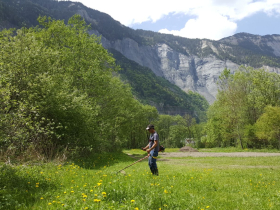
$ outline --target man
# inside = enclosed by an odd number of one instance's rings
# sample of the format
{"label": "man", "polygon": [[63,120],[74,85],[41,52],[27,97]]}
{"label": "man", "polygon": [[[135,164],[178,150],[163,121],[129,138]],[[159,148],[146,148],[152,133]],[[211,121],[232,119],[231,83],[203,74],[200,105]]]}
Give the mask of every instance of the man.
{"label": "man", "polygon": [[154,128],[154,125],[151,124],[147,126],[146,130],[148,130],[150,134],[149,141],[148,145],[142,149],[145,151],[147,151],[147,152],[149,156],[149,166],[152,173],[152,174],[157,175],[158,175],[158,170],[157,166],[156,161],[158,155],[159,149],[159,137],[157,133]]}

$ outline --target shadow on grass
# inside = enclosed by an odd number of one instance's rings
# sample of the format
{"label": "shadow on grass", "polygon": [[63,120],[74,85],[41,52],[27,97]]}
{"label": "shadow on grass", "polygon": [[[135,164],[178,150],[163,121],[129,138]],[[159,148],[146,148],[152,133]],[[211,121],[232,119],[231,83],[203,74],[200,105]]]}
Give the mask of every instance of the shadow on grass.
{"label": "shadow on grass", "polygon": [[49,191],[56,189],[57,186],[52,182],[45,179],[41,176],[35,177],[30,176],[26,170],[21,170],[8,165],[0,166],[0,210],[26,209],[35,202],[40,201],[41,196],[45,194]]}
{"label": "shadow on grass", "polygon": [[[74,162],[74,164],[86,169],[98,169],[114,165],[115,164],[126,162],[133,162],[136,160],[134,159],[128,155],[122,152],[115,152],[111,153],[103,153],[95,154],[93,153],[85,155],[79,156],[75,156],[70,159]],[[140,158],[143,157],[142,155]]]}

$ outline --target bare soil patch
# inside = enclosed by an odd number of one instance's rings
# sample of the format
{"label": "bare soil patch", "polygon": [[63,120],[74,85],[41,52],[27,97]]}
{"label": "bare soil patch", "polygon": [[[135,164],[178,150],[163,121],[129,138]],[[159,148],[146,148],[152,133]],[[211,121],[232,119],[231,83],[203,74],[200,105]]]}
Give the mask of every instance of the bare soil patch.
{"label": "bare soil patch", "polygon": [[183,147],[178,151],[185,152],[197,152],[199,151],[193,148],[188,146],[185,146]]}

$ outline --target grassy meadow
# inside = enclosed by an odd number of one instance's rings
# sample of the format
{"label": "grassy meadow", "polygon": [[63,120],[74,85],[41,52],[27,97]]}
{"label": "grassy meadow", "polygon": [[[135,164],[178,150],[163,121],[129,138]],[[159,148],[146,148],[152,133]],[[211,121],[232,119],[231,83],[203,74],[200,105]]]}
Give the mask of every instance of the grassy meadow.
{"label": "grassy meadow", "polygon": [[[193,157],[158,159],[159,176],[151,176],[146,159],[126,169],[124,174],[116,172],[146,155],[142,150],[126,150],[122,153],[110,153],[78,159],[74,161],[28,164],[6,165],[2,163],[0,167],[0,209],[42,209],[46,210],[57,209],[128,209],[132,210],[143,209],[168,209],[172,210],[191,209],[202,210],[215,209],[247,209],[280,209],[280,157],[249,157],[245,158],[217,157],[197,158]],[[134,154],[135,160],[126,153]]]}

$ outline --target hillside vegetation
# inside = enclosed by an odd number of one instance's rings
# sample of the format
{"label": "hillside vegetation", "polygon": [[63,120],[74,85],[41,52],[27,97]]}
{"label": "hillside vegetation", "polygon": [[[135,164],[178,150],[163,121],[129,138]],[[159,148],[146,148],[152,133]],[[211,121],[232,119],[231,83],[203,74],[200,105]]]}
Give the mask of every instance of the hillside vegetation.
{"label": "hillside vegetation", "polygon": [[73,16],[66,26],[63,21],[56,21],[49,18],[38,18],[42,27],[30,28],[23,28],[16,31],[16,37],[12,30],[3,30],[0,34],[0,73],[1,77],[0,84],[0,128],[0,149],[11,155],[18,154],[32,150],[52,158],[54,152],[62,148],[85,148],[97,152],[117,150],[127,144],[128,139],[133,141],[128,141],[134,147],[146,138],[144,129],[151,120],[157,118],[158,114],[155,108],[147,105],[143,105],[133,97],[130,86],[126,85],[112,73],[118,70],[113,59],[101,45],[98,38],[94,36],[89,36],[87,32],[88,28],[80,16]]}

